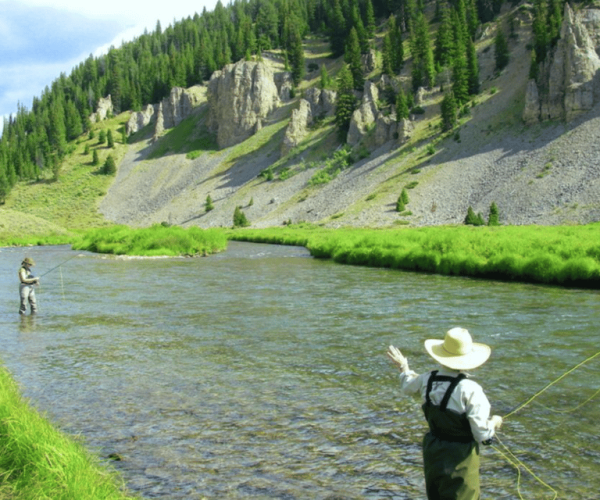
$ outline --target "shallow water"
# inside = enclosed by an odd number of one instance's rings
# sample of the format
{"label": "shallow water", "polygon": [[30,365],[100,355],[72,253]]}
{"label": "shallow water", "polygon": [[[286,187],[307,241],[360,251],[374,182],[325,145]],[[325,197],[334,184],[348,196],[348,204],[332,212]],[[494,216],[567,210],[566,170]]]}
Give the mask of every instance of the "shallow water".
{"label": "shallow water", "polygon": [[[117,452],[124,460],[113,463],[133,491],[148,498],[275,499],[424,499],[420,444],[425,425],[418,401],[398,394],[396,373],[384,354],[389,343],[402,349],[417,372],[433,368],[422,346],[423,339],[442,336],[449,327],[460,325],[468,328],[476,339],[493,347],[492,359],[475,373],[498,414],[505,415],[568,370],[598,352],[599,292],[513,284],[338,265],[310,258],[303,248],[230,242],[228,252],[200,259],[114,259],[58,247],[0,250],[0,319],[2,327],[1,357],[34,405],[66,432],[82,436],[89,448],[103,458]],[[576,409],[599,388],[599,356],[558,382],[505,422],[500,440],[541,479],[558,492],[558,498],[579,499],[599,498],[598,397]],[[482,450],[482,499],[518,499],[516,470],[493,448]],[[19,317],[17,270],[26,253],[36,260],[35,272],[42,274],[77,255],[43,277],[37,293],[41,312],[36,317]],[[522,470],[521,491],[525,499],[552,498],[553,493]]]}

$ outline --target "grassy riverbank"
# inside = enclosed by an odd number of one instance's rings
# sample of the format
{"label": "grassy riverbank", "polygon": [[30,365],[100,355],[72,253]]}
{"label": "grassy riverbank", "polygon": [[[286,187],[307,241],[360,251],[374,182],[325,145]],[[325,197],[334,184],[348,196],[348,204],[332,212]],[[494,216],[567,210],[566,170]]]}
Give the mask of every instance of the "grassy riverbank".
{"label": "grassy riverbank", "polygon": [[17,385],[4,367],[0,367],[0,499],[22,500],[41,499],[63,500],[82,499],[113,499],[118,500],[136,497],[127,495],[124,489],[123,482],[118,474],[104,466],[80,444],[58,431],[35,410],[26,403],[20,395]]}
{"label": "grassy riverbank", "polygon": [[331,259],[339,263],[483,278],[591,288],[600,288],[600,223],[581,226],[514,226],[486,227],[463,226],[389,229],[385,230],[353,229],[327,229],[306,225],[256,230],[250,229],[239,229],[228,232],[228,237],[233,240],[305,246],[314,257]]}
{"label": "grassy riverbank", "polygon": [[176,226],[170,227],[156,225],[143,229],[132,229],[126,226],[119,225],[108,228],[102,228],[89,231],[72,245],[74,250],[87,250],[92,252],[122,255],[151,256],[186,256],[207,255],[225,250],[227,245],[227,239],[223,230],[213,229],[204,230],[196,227],[185,229]]}

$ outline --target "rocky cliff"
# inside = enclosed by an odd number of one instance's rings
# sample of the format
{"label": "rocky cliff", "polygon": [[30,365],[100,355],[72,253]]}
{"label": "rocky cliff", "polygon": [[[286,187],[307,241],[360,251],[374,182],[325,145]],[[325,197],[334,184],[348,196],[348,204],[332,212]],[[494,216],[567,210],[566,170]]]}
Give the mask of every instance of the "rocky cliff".
{"label": "rocky cliff", "polygon": [[569,4],[565,4],[561,36],[554,49],[540,66],[538,81],[530,80],[528,84],[523,119],[528,123],[534,123],[541,120],[571,120],[580,113],[591,110],[600,100],[600,34],[600,9],[585,9],[574,13]]}

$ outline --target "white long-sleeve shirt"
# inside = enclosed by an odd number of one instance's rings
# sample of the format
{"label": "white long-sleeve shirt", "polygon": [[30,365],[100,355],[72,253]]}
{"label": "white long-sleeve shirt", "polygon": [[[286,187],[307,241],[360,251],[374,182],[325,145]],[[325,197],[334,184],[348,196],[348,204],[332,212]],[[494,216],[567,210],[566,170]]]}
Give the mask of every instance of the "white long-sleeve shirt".
{"label": "white long-sleeve shirt", "polygon": [[[475,440],[480,443],[491,439],[495,432],[490,420],[490,404],[480,385],[467,378],[459,383],[450,396],[447,408],[459,414],[466,414]],[[431,372],[419,375],[410,369],[400,374],[401,388],[404,393],[409,394],[419,393],[425,402],[428,382]],[[431,402],[435,405],[440,405],[450,382],[434,382],[430,395]],[[440,367],[437,374],[453,377],[457,377],[461,372],[444,367]]]}

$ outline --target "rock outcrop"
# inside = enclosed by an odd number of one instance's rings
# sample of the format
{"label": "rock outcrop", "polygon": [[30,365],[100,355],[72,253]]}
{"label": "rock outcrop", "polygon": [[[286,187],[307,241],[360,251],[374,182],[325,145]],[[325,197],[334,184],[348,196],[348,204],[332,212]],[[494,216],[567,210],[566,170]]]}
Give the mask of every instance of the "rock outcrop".
{"label": "rock outcrop", "polygon": [[600,99],[600,58],[597,51],[600,50],[600,11],[593,9],[584,10],[574,13],[569,4],[565,5],[561,36],[554,49],[548,56],[546,61],[541,65],[537,81],[531,80],[528,84],[523,118],[525,122],[532,123],[541,120],[564,120],[569,121],[582,112],[590,110]]}
{"label": "rock outcrop", "polygon": [[[380,94],[380,90],[377,85],[371,82],[365,82],[365,88],[361,102],[359,106],[354,112],[352,116],[347,138],[347,144],[354,146],[360,143],[370,148],[377,148],[390,141],[397,140],[404,143],[409,137],[413,129],[412,123],[408,120],[403,119],[397,122],[395,112],[386,114],[377,108]],[[389,85],[389,82],[382,80],[380,85]]]}
{"label": "rock outcrop", "polygon": [[313,117],[317,118],[321,117],[322,118],[333,116],[335,109],[335,105],[337,94],[335,91],[326,89],[320,89],[316,87],[311,87],[305,91],[304,97],[309,103],[311,107],[311,112]]}
{"label": "rock outcrop", "polygon": [[150,123],[155,122],[155,128],[154,135],[155,139],[159,136],[167,129],[175,127],[191,114],[195,108],[199,105],[201,100],[198,93],[196,91],[197,86],[189,89],[184,89],[180,87],[174,87],[171,91],[169,96],[164,99],[158,104],[153,105],[149,104],[141,111],[132,113],[126,125],[126,132],[128,136],[137,132]]}
{"label": "rock outcrop", "polygon": [[285,156],[306,137],[308,127],[312,122],[312,115],[310,102],[302,98],[299,102],[299,106],[297,109],[293,110],[291,118],[286,130],[281,149],[281,156]]}
{"label": "rock outcrop", "polygon": [[99,122],[105,120],[108,115],[113,113],[113,105],[110,93],[106,98],[100,98],[98,102],[96,112],[92,113],[89,120],[93,123]]}
{"label": "rock outcrop", "polygon": [[153,119],[158,107],[158,105],[147,104],[140,112],[133,112],[130,117],[126,125],[126,131],[127,137],[137,132],[150,123]]}
{"label": "rock outcrop", "polygon": [[216,134],[219,147],[224,148],[241,142],[260,130],[263,122],[280,103],[279,90],[275,84],[273,72],[267,65],[261,62],[241,61],[235,64],[230,64],[213,74],[208,85],[209,118],[208,123],[209,129]]}

